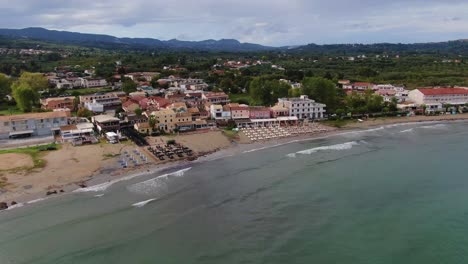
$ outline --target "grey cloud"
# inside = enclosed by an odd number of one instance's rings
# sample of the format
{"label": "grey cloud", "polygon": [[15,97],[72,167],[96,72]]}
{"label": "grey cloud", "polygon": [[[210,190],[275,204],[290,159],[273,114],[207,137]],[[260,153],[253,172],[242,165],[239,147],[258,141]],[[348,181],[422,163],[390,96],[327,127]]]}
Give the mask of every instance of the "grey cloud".
{"label": "grey cloud", "polygon": [[240,40],[270,45],[281,45],[300,44],[312,42],[321,43],[352,42],[378,42],[383,40],[393,42],[411,42],[468,37],[468,22],[462,18],[468,13],[468,3],[464,0],[392,0],[223,0],[174,0],[170,1],[124,0],[46,0],[42,1],[32,0],[22,0],[20,5],[10,1],[0,0],[0,23],[3,27],[16,28],[39,26],[56,29],[109,34],[118,36],[141,37],[154,37],[164,39],[178,38],[198,40],[212,38],[235,38]]}

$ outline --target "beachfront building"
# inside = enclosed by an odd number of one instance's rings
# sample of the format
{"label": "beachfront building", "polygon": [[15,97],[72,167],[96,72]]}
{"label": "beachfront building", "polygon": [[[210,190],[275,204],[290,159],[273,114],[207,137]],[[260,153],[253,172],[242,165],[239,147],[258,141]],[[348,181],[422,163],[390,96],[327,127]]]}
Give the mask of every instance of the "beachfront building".
{"label": "beachfront building", "polygon": [[250,117],[250,111],[249,106],[241,104],[234,103],[228,105],[230,109],[231,113],[231,119],[235,120],[238,119],[249,119]]}
{"label": "beachfront building", "polygon": [[148,82],[150,82],[152,79],[160,74],[159,72],[134,72],[126,74],[123,76],[129,78],[134,81],[142,80]]}
{"label": "beachfront building", "polygon": [[34,136],[51,136],[59,133],[60,127],[68,124],[68,118],[71,116],[69,111],[53,111],[55,112],[31,113],[18,115],[4,116],[0,116],[0,139],[21,137]]}
{"label": "beachfront building", "polygon": [[325,117],[325,109],[326,105],[324,104],[318,103],[311,99],[310,99],[305,95],[301,95],[300,97],[292,98],[279,98],[277,105],[286,108],[288,108],[289,112],[289,116],[295,116],[300,119],[321,119]]}
{"label": "beachfront building", "polygon": [[[209,109],[210,111],[211,118],[216,119],[224,119],[223,116],[223,106],[218,104],[211,104]],[[230,113],[230,110],[229,111]]]}
{"label": "beachfront building", "polygon": [[92,117],[92,121],[98,131],[101,133],[107,132],[114,131],[114,132],[120,130],[120,119],[113,116],[107,115],[98,115]]}
{"label": "beachfront building", "polygon": [[156,127],[160,130],[166,132],[173,132],[175,128],[176,118],[176,113],[171,109],[162,109],[158,111],[152,111],[150,115],[154,116],[156,120]]}
{"label": "beachfront building", "polygon": [[271,112],[269,108],[268,107],[258,106],[254,106],[249,108],[249,117],[252,119],[267,119],[271,117]]}
{"label": "beachfront building", "polygon": [[94,136],[94,127],[92,123],[85,122],[74,124],[62,126],[60,128],[60,133],[62,142],[72,142],[80,144],[87,143],[96,143],[97,140]]}
{"label": "beachfront building", "polygon": [[465,105],[468,101],[468,88],[458,88],[421,88],[410,91],[407,97],[416,104],[420,105],[424,104],[428,107],[435,108],[442,108],[442,105],[446,104],[455,105]]}
{"label": "beachfront building", "polygon": [[271,116],[275,118],[278,117],[285,117],[289,116],[289,110],[288,108],[278,104],[270,108],[271,114]]}
{"label": "beachfront building", "polygon": [[42,110],[43,109],[49,110],[64,109],[75,110],[75,105],[74,103],[75,97],[69,96],[71,97],[54,97],[43,99],[40,100]]}

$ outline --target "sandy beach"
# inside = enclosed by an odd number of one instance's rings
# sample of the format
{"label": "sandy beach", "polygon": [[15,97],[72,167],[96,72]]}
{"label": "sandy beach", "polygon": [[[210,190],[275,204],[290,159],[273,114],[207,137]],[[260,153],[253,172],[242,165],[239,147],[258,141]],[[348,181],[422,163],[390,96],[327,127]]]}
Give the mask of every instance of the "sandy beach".
{"label": "sandy beach", "polygon": [[146,155],[150,156],[149,152],[144,152],[144,148],[139,148],[130,142],[115,144],[109,144],[105,143],[75,147],[65,144],[58,150],[45,153],[42,158],[46,163],[43,168],[27,169],[32,167],[33,162],[30,156],[16,153],[0,154],[0,178],[2,185],[0,185],[0,202],[24,202],[45,197],[47,191],[57,191],[59,196],[61,190],[67,193],[80,188],[81,184],[92,186],[144,175],[188,165],[193,162],[204,162],[224,157],[296,142],[328,137],[350,130],[356,130],[402,123],[413,123],[418,122],[468,120],[468,114],[461,114],[457,115],[404,117],[369,119],[362,122],[350,122],[340,129],[330,128],[328,132],[298,135],[290,137],[257,142],[252,142],[241,132],[234,138],[229,138],[220,131],[212,131],[204,133],[175,135],[149,138],[150,145],[162,144],[171,138],[195,151],[197,160],[193,161],[182,159],[171,161],[159,162],[153,157],[149,163],[123,169],[118,164],[118,160],[122,151],[131,151],[138,148]]}

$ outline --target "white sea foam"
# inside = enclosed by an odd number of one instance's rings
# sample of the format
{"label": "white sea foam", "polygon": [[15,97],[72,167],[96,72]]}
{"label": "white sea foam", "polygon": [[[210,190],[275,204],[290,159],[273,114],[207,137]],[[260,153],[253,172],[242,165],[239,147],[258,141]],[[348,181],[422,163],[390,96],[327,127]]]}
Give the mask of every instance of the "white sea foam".
{"label": "white sea foam", "polygon": [[165,174],[164,174],[148,180],[141,182],[133,184],[127,187],[128,190],[132,192],[139,193],[149,193],[153,192],[159,188],[165,188],[167,179],[174,177],[182,177],[185,173],[191,169],[191,167],[174,172]]}
{"label": "white sea foam", "polygon": [[7,210],[10,210],[22,207],[25,205],[22,203],[18,203],[14,205],[8,207]]}
{"label": "white sea foam", "polygon": [[77,189],[72,192],[75,192],[77,193],[82,192],[99,192],[104,191],[108,188],[114,184],[119,182],[128,180],[145,175],[146,175],[152,172],[140,172],[142,173],[138,173],[127,176],[103,183],[88,187],[84,188]]}
{"label": "white sea foam", "polygon": [[[267,149],[281,146],[293,143],[299,142],[299,140],[293,140],[291,141],[290,141],[283,143],[272,145],[270,145],[254,149],[244,151],[243,153],[249,153],[258,151]],[[308,140],[310,140],[309,138]]]}
{"label": "white sea foam", "polygon": [[422,126],[419,128],[430,129],[439,129],[444,128],[447,126],[444,124],[436,124],[434,125]]}
{"label": "white sea foam", "polygon": [[103,197],[105,195],[103,194],[98,194],[93,197],[95,197],[100,198],[98,197]]}
{"label": "white sea foam", "polygon": [[32,204],[43,201],[49,198],[45,197],[44,198],[40,198],[26,202],[26,204]]}
{"label": "white sea foam", "polygon": [[353,142],[348,142],[340,144],[325,146],[317,147],[301,151],[299,151],[295,153],[291,153],[286,156],[291,157],[296,157],[297,154],[305,155],[309,155],[320,151],[329,150],[336,150],[338,151],[343,150],[347,150],[352,148],[353,146],[358,145],[359,145],[359,143],[355,141],[351,141]]}
{"label": "white sea foam", "polygon": [[373,128],[372,129],[360,130],[345,132],[337,134],[338,135],[342,136],[351,135],[355,135],[363,133],[374,132],[378,131],[383,130],[386,128],[382,126],[381,127]]}
{"label": "white sea foam", "polygon": [[292,153],[285,155],[290,158],[295,158],[296,157],[296,153]]}
{"label": "white sea foam", "polygon": [[415,131],[414,130],[414,128],[410,128],[412,129],[408,129],[400,131],[400,133],[407,133]]}
{"label": "white sea foam", "polygon": [[139,202],[132,204],[132,206],[139,208],[140,208],[151,202],[157,200],[153,198],[154,199],[151,199]]}

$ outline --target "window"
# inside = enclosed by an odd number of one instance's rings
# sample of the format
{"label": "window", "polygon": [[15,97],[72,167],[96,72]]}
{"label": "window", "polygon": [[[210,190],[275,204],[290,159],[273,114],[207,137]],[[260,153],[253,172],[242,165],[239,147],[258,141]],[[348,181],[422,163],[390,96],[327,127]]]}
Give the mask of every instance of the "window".
{"label": "window", "polygon": [[4,126],[9,126],[9,122],[4,122]]}

